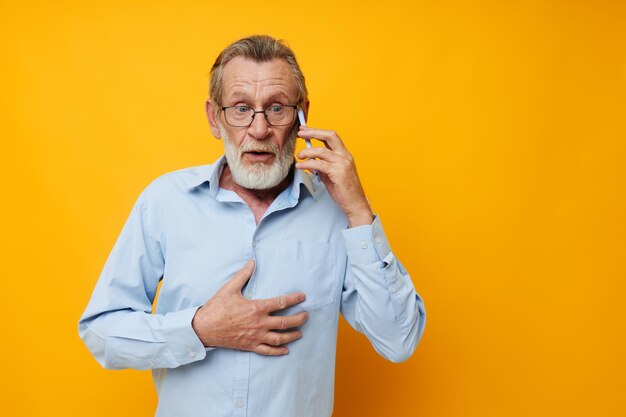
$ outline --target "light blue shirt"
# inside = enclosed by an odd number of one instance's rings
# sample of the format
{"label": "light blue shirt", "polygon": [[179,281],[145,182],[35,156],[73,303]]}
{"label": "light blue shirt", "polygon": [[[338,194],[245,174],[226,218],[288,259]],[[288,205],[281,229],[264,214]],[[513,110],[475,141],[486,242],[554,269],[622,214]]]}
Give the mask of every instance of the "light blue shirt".
{"label": "light blue shirt", "polygon": [[[413,352],[423,332],[426,317],[423,304],[404,268],[392,253],[378,217],[370,225],[348,228],[346,217],[327,192],[323,184],[309,174],[296,170],[292,184],[276,198],[257,225],[252,212],[235,192],[219,188],[219,180],[225,161],[223,156],[215,164],[186,169],[161,176],[147,187],[137,201],[106,263],[91,299],[79,323],[80,336],[100,364],[106,368],[151,369],[159,398],[156,415],[164,417],[220,417],[225,416],[274,417],[324,417],[332,414],[336,342],[339,310],[355,330],[365,334],[379,354],[395,363],[406,360]],[[244,291],[244,296],[251,299],[263,299],[294,292],[305,292],[307,301],[284,310],[280,314],[308,311],[309,319],[301,328],[303,338],[288,344],[289,354],[276,357],[222,348],[205,348],[190,325],[195,312],[252,257],[257,266]],[[155,312],[151,312],[158,284],[163,279]]]}

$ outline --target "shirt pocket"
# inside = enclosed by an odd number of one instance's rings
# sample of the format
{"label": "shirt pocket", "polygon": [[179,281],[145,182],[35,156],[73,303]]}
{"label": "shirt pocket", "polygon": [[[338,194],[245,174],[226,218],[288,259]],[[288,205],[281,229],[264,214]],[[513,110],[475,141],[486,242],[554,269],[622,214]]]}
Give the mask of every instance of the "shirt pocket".
{"label": "shirt pocket", "polygon": [[280,315],[287,314],[293,314],[299,311],[310,311],[321,308],[333,303],[338,285],[335,269],[335,262],[336,252],[334,244],[320,242],[293,240],[282,240],[280,246],[280,263],[279,272],[275,284],[278,290],[277,294],[285,294],[295,292],[303,292],[306,296],[306,300],[299,304],[281,311]]}

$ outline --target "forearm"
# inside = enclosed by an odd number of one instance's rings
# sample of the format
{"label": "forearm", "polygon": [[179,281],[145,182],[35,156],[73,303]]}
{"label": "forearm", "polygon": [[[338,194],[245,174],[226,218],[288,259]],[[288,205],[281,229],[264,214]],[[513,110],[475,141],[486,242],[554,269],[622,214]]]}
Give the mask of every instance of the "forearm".
{"label": "forearm", "polygon": [[79,323],[79,332],[80,336],[96,359],[106,369],[116,369],[131,368],[135,369],[174,368],[204,358],[206,351],[190,325],[197,307],[161,315],[154,315],[144,311],[120,310],[107,312],[93,316],[87,310]]}
{"label": "forearm", "polygon": [[348,261],[346,285],[342,302],[342,312],[353,327],[366,335],[377,351],[386,358],[394,362],[401,362],[411,356],[423,332],[425,321],[425,313],[423,301],[416,292],[409,276],[390,250],[379,219],[375,219],[374,223],[370,226],[344,231],[344,236],[348,252]]}

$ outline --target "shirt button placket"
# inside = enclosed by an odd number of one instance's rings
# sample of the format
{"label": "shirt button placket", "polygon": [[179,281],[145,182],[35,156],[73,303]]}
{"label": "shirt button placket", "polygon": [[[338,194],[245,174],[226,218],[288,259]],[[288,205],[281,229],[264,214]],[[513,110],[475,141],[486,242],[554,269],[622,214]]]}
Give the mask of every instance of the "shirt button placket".
{"label": "shirt button placket", "polygon": [[[232,416],[243,417],[247,416],[247,406],[250,366],[250,352],[240,351],[234,351],[235,357],[235,363],[233,379],[232,396],[233,411]],[[255,239],[255,234],[257,227],[252,213],[249,213],[245,226],[247,240],[251,244],[245,249],[248,253],[248,259],[253,258],[256,260],[255,248],[256,244]],[[254,290],[255,280],[253,275],[247,284],[245,294],[246,298],[254,296]]]}
{"label": "shirt button placket", "polygon": [[233,416],[242,417],[247,416],[247,405],[249,381],[250,352],[236,351],[235,354],[235,365],[233,381],[232,401],[233,407]]}

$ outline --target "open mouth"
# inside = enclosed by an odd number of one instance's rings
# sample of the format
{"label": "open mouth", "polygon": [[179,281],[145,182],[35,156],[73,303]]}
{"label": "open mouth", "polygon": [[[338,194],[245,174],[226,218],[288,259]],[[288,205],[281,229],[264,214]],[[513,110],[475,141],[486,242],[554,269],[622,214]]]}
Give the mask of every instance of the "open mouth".
{"label": "open mouth", "polygon": [[243,156],[254,161],[265,161],[270,159],[274,157],[274,153],[272,152],[258,151],[246,151],[248,152],[244,152]]}

